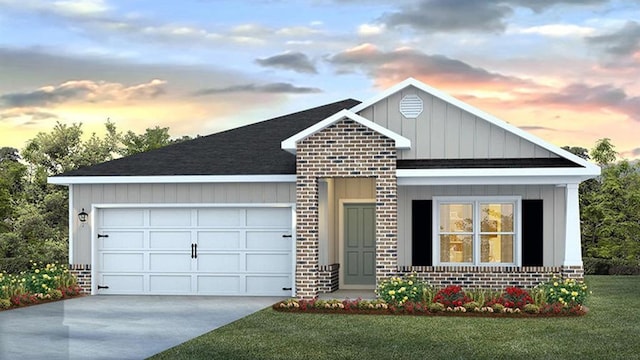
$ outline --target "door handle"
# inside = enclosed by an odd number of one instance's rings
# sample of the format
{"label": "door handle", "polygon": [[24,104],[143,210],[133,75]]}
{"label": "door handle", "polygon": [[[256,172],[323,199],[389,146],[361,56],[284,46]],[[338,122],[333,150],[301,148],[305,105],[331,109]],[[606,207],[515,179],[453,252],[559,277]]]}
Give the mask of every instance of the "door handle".
{"label": "door handle", "polygon": [[194,258],[197,258],[197,244],[194,244]]}
{"label": "door handle", "polygon": [[194,244],[191,244],[191,257],[193,260],[194,256]]}

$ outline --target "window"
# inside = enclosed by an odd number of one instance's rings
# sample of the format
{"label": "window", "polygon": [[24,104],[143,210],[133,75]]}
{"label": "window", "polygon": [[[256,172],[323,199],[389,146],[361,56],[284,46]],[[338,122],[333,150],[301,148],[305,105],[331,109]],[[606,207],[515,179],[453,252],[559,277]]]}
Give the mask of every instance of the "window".
{"label": "window", "polygon": [[516,265],[520,263],[519,248],[520,234],[520,197],[479,197],[475,198],[465,197],[436,197],[434,203],[434,252],[434,264],[454,265]]}

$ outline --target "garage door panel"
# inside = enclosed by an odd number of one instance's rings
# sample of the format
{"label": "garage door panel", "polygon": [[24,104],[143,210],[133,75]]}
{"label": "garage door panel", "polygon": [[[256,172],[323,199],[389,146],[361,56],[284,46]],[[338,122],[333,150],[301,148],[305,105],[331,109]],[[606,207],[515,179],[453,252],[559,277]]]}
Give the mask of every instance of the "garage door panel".
{"label": "garage door panel", "polygon": [[192,292],[191,279],[191,275],[149,275],[149,291],[152,293],[156,293],[171,294],[169,293],[182,294]]}
{"label": "garage door panel", "polygon": [[158,250],[167,249],[180,249],[182,250],[191,248],[192,240],[192,235],[191,231],[149,231],[149,248]]}
{"label": "garage door panel", "polygon": [[149,272],[190,272],[192,261],[190,253],[149,253]]}
{"label": "garage door panel", "polygon": [[247,226],[252,227],[290,227],[291,221],[291,210],[288,208],[248,208],[246,214]]}
{"label": "garage door panel", "polygon": [[125,294],[139,294],[144,292],[144,276],[140,274],[132,275],[110,275],[106,274],[102,276],[102,282],[99,284],[108,284],[109,288],[104,290],[104,293]]}
{"label": "garage door panel", "polygon": [[97,233],[110,236],[96,239],[96,279],[99,285],[110,287],[97,289],[98,294],[190,294],[213,295],[265,295],[286,296],[292,293],[281,288],[292,288],[293,270],[292,237],[282,237],[291,234],[292,211],[290,207],[220,207],[200,208],[174,207],[165,207],[97,209],[98,226]]}
{"label": "garage door panel", "polygon": [[243,226],[243,209],[236,209],[218,208],[216,209],[199,209],[197,218],[198,220],[198,226],[205,227],[236,227]]}
{"label": "garage door panel", "polygon": [[241,294],[241,276],[237,275],[229,275],[225,276],[213,275],[198,275],[197,278],[198,294]]}
{"label": "garage door panel", "polygon": [[289,273],[291,270],[291,256],[287,253],[280,254],[247,254],[246,257],[247,271],[249,272],[278,273],[276,272],[285,273]]}
{"label": "garage door panel", "polygon": [[116,227],[144,226],[144,210],[140,209],[105,209],[101,211],[102,215],[102,226],[107,227],[118,226]]}
{"label": "garage door panel", "polygon": [[191,225],[191,209],[149,209],[149,222],[150,226],[165,227],[187,227]]}
{"label": "garage door panel", "polygon": [[203,272],[215,272],[230,273],[242,271],[241,264],[240,254],[234,253],[236,254],[198,254],[197,270]]}
{"label": "garage door panel", "polygon": [[115,253],[103,252],[101,259],[101,270],[104,272],[127,272],[144,271],[144,255],[141,253]]}
{"label": "garage door panel", "polygon": [[253,231],[249,230],[246,234],[246,248],[249,250],[290,250],[291,246],[291,238],[282,236],[288,234],[291,230],[262,231]]}
{"label": "garage door panel", "polygon": [[122,249],[140,249],[144,247],[144,231],[115,231],[107,233],[108,237],[100,237],[98,247],[105,250]]}
{"label": "garage door panel", "polygon": [[285,296],[291,293],[287,290],[283,290],[291,287],[291,276],[276,276],[246,275],[246,292],[249,294],[256,294],[279,295]]}
{"label": "garage door panel", "polygon": [[208,250],[213,250],[238,249],[241,245],[240,241],[241,233],[240,231],[199,231],[197,237],[198,249],[203,251]]}

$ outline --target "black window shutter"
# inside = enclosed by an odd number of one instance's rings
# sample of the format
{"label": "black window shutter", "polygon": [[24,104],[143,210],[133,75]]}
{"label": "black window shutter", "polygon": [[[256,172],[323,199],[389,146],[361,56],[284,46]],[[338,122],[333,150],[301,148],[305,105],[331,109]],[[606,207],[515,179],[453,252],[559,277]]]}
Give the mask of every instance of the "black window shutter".
{"label": "black window shutter", "polygon": [[522,266],[543,266],[543,200],[522,200]]}
{"label": "black window shutter", "polygon": [[412,200],[412,266],[432,266],[432,200]]}

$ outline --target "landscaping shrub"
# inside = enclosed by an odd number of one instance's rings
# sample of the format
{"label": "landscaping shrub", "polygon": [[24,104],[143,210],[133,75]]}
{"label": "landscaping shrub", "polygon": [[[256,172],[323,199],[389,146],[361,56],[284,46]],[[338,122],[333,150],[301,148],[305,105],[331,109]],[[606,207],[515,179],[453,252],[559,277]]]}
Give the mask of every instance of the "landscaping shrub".
{"label": "landscaping shrub", "polygon": [[456,285],[450,285],[445,288],[438,291],[432,301],[443,304],[446,307],[458,307],[463,305],[466,303],[471,301],[467,296],[460,286]]}
{"label": "landscaping shrub", "polygon": [[76,278],[64,267],[57,264],[46,264],[31,262],[31,271],[17,274],[8,274],[5,272],[0,273],[0,299],[4,305],[0,306],[0,309],[6,309],[5,305],[9,303],[8,307],[29,305],[38,303],[42,301],[53,300],[77,296],[83,291],[77,284]]}
{"label": "landscaping shrub", "polygon": [[535,291],[543,290],[546,297],[546,303],[551,305],[556,304],[560,304],[564,307],[572,307],[578,305],[583,305],[588,295],[588,287],[584,282],[573,279],[564,279],[554,276],[552,279],[537,286]]}
{"label": "landscaping shrub", "polygon": [[500,304],[507,308],[516,309],[523,309],[525,305],[534,303],[533,299],[530,295],[528,291],[517,287],[507,287],[503,293],[498,297],[491,300],[487,303],[488,306],[492,306],[495,304]]}
{"label": "landscaping shrub", "polygon": [[429,297],[430,289],[428,285],[418,279],[413,275],[402,277],[395,277],[382,281],[378,286],[376,290],[377,296],[385,301],[386,303],[401,306],[407,302],[417,303],[423,301],[425,297]]}

